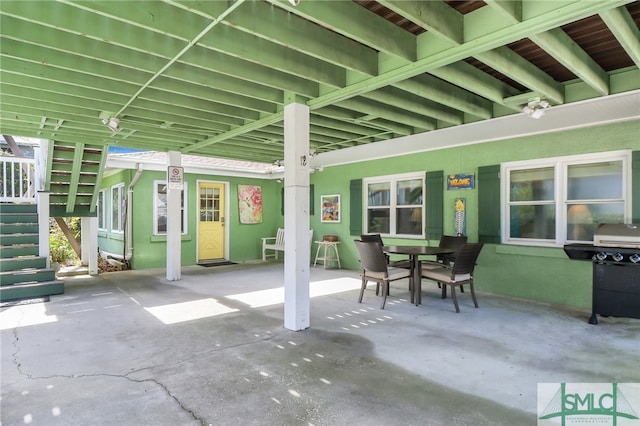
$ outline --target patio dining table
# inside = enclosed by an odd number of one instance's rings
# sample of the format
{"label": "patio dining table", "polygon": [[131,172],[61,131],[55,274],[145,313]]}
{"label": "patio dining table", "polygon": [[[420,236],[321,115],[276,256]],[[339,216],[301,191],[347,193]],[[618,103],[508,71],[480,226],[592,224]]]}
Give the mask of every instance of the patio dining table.
{"label": "patio dining table", "polygon": [[431,256],[445,254],[453,254],[455,250],[434,246],[410,245],[389,245],[382,248],[385,253],[394,254],[408,255],[409,257],[412,276],[410,284],[410,301],[416,305],[421,304],[421,268],[419,258],[421,256]]}

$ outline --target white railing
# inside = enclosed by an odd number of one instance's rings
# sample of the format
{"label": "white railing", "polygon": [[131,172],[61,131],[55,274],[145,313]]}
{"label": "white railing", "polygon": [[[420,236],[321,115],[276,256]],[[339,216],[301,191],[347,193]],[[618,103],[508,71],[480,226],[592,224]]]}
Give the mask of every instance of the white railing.
{"label": "white railing", "polygon": [[0,156],[0,202],[35,202],[36,187],[35,184],[35,161],[31,158],[24,158],[5,156]]}

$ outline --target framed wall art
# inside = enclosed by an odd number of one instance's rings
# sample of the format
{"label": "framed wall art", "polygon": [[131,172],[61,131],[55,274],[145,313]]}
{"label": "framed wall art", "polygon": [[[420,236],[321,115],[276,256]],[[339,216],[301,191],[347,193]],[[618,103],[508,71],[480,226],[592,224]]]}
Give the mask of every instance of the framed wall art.
{"label": "framed wall art", "polygon": [[239,214],[240,218],[240,223],[245,224],[253,224],[262,222],[262,191],[260,186],[250,185],[240,185],[239,183],[238,188]]}
{"label": "framed wall art", "polygon": [[333,194],[331,195],[322,195],[320,200],[321,210],[321,222],[336,223],[340,222],[341,219],[340,214],[340,194]]}

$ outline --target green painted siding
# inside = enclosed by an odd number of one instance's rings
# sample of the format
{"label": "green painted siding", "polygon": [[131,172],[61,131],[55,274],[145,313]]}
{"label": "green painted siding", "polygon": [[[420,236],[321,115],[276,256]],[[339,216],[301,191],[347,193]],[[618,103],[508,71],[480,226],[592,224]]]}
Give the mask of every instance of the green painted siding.
{"label": "green painted siding", "polygon": [[[317,194],[341,194],[343,209],[351,205],[350,182],[368,177],[420,171],[430,172],[444,169],[444,175],[460,173],[474,173],[478,176],[479,168],[511,161],[625,149],[640,149],[639,131],[640,120],[608,125],[474,145],[426,152],[353,164],[330,167],[325,166],[323,172],[315,173],[311,176]],[[591,263],[568,260],[561,248],[543,248],[486,244],[480,257],[477,272],[477,290],[585,308],[590,307],[591,299]],[[471,242],[478,241],[478,186],[474,189],[444,191],[444,234],[454,234],[454,208],[455,197],[466,197],[467,233]],[[335,224],[322,224],[316,216],[311,220],[316,236],[326,234],[337,234],[343,243],[339,247],[342,266],[356,271],[359,267],[348,220]],[[634,187],[634,199],[640,198],[639,191]],[[385,243],[402,242],[401,240],[385,239]],[[343,218],[350,217],[346,211]],[[429,241],[435,245],[438,241]]]}
{"label": "green painted siding", "polygon": [[[640,120],[615,124],[427,152],[339,166],[325,166],[323,171],[311,174],[314,203],[318,203],[322,194],[341,194],[342,221],[338,223],[321,223],[319,214],[311,213],[310,218],[315,240],[326,234],[338,235],[341,242],[339,249],[343,267],[355,270],[359,268],[356,251],[351,241],[356,237],[352,231],[362,225],[350,223],[357,217],[362,217],[361,195],[362,188],[353,188],[352,183],[367,177],[421,171],[428,172],[441,171],[444,175],[460,173],[475,173],[477,178],[484,167],[497,165],[502,162],[625,149],[640,150],[639,132]],[[585,308],[589,308],[591,301],[591,263],[568,260],[562,249],[486,244],[480,257],[477,272],[477,289],[481,292],[489,292]],[[228,199],[230,214],[226,223],[229,228],[229,261],[258,260],[261,256],[261,237],[274,236],[277,228],[283,226],[281,191],[283,185],[275,180],[265,180],[188,174],[184,177],[188,187],[188,234],[183,237],[182,265],[193,265],[196,261],[196,249],[197,179],[229,183]],[[153,216],[153,181],[165,179],[164,173],[147,171],[143,173],[136,185],[134,199],[134,246],[133,267],[137,269],[165,267],[166,244],[163,238],[152,236]],[[453,201],[460,196],[466,198],[466,227],[470,242],[479,241],[479,187],[482,183],[478,181],[475,189],[443,190],[442,197],[444,234],[455,233]],[[238,218],[237,183],[261,185],[263,192],[263,223],[254,225],[241,225]],[[115,253],[122,253],[122,239],[121,235],[101,234],[100,248]],[[119,182],[129,183],[135,171],[125,171],[103,179],[102,187],[107,189]],[[637,203],[640,198],[635,172],[633,189],[634,199],[634,218],[637,218]],[[388,243],[403,243],[401,239],[384,239]],[[359,206],[360,212],[351,212],[351,205]],[[429,244],[436,245],[438,240],[430,240]],[[351,200],[357,193],[360,200]]]}
{"label": "green painted siding", "polygon": [[103,178],[101,184],[101,188],[106,190],[106,213],[107,231],[99,230],[98,233],[98,246],[100,250],[119,255],[124,255],[124,234],[111,232],[111,187],[120,183],[124,183],[124,190],[126,194],[127,187],[131,181],[133,171],[128,170],[124,170],[109,176]]}
{"label": "green painted siding", "polygon": [[[197,261],[197,189],[198,181],[229,182],[227,197],[229,216],[225,218],[225,224],[229,229],[229,253],[228,260],[235,261],[253,260],[261,258],[261,237],[269,237],[275,235],[277,228],[282,226],[283,218],[280,212],[280,192],[281,184],[274,180],[266,180],[230,177],[186,174],[185,181],[187,188],[187,234],[182,236],[181,265],[194,265]],[[158,268],[165,267],[166,247],[166,236],[153,236],[153,185],[155,180],[166,180],[165,172],[145,171],[135,185],[133,203],[133,249],[132,268],[137,269]],[[263,222],[259,224],[240,224],[238,212],[237,184],[248,184],[261,186],[263,193]]]}

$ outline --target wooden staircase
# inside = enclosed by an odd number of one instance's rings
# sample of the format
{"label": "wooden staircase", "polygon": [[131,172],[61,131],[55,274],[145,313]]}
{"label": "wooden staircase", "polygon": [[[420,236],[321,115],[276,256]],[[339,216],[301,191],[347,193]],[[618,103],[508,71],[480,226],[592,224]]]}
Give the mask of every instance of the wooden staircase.
{"label": "wooden staircase", "polygon": [[6,301],[34,297],[39,297],[64,293],[64,282],[56,280],[54,271],[46,266],[46,257],[39,257],[38,236],[38,223],[37,206],[33,204],[0,204],[0,301]]}
{"label": "wooden staircase", "polygon": [[80,217],[87,216],[95,216],[97,199],[103,172],[107,157],[108,150],[106,146],[102,146],[79,143],[73,144],[56,141],[49,144],[47,171],[45,182],[45,188],[50,194],[50,217],[76,216]]}

